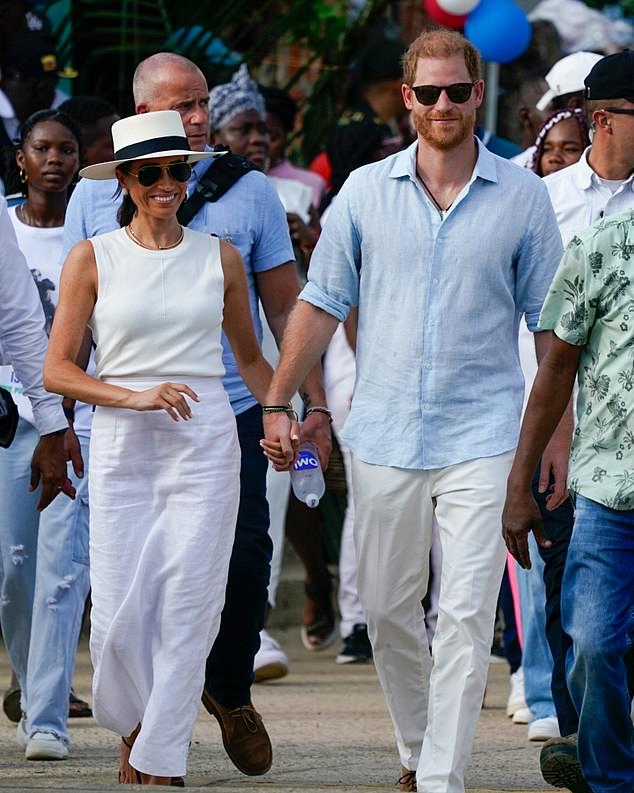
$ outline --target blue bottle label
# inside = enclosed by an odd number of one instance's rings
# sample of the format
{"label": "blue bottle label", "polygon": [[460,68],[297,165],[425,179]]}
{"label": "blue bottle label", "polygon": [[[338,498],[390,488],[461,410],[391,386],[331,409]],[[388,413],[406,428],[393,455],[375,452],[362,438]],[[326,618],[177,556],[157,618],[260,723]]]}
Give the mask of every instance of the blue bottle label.
{"label": "blue bottle label", "polygon": [[319,469],[319,462],[313,452],[306,450],[299,451],[299,453],[293,467],[295,471],[315,470]]}

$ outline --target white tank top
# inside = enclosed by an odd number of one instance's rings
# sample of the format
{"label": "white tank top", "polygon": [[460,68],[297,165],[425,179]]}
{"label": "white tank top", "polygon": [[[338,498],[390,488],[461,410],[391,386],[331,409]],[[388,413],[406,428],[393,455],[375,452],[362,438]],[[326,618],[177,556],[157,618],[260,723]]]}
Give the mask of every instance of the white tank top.
{"label": "white tank top", "polygon": [[101,379],[120,377],[155,376],[173,379],[178,376],[220,377],[225,373],[222,361],[221,330],[223,315],[224,281],[218,238],[185,228],[183,241],[175,248],[168,250],[147,250],[133,242],[123,228],[90,239],[94,249],[98,276],[97,300],[89,322],[96,348],[95,359],[97,377]]}

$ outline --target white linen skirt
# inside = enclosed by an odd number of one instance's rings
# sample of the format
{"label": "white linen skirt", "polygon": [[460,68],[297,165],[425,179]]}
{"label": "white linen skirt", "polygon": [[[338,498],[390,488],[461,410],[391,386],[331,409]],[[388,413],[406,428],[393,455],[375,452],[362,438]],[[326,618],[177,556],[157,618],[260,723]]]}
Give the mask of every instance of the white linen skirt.
{"label": "white linen skirt", "polygon": [[[139,723],[143,724],[129,758],[133,767],[144,773],[163,776],[183,776],[186,772],[186,757],[204,683],[205,661],[218,632],[236,524],[239,496],[240,453],[235,418],[220,379],[183,377],[172,381],[187,383],[199,395],[200,403],[191,402],[193,419],[175,422],[165,411],[142,412],[97,406],[92,427],[90,477],[90,549],[92,604],[90,649],[93,665],[93,711],[98,724],[126,737]],[[118,380],[108,381],[135,390],[150,389],[166,379]]]}

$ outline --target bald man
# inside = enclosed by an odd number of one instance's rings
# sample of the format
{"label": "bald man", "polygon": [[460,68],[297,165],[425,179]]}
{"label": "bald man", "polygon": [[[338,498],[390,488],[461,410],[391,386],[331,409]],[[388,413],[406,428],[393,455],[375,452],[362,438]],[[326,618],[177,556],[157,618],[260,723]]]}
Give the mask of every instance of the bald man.
{"label": "bald man", "polygon": [[[261,718],[252,706],[250,690],[253,679],[253,662],[259,643],[266,605],[272,547],[268,532],[269,518],[266,490],[267,463],[258,444],[263,435],[261,408],[241,380],[227,340],[223,338],[225,374],[224,384],[235,413],[242,454],[241,499],[220,631],[208,659],[203,704],[220,722],[225,749],[238,769],[248,775],[266,774],[272,763],[272,747]],[[286,322],[299,290],[285,213],[273,187],[261,172],[249,171],[213,204],[205,203],[189,224],[190,228],[225,238],[240,250],[247,275],[254,326],[261,343],[262,331],[258,310],[259,300],[278,343],[282,337]],[[136,113],[172,109],[180,113],[191,150],[205,150],[209,135],[208,87],[202,72],[189,60],[171,53],[158,53],[140,63],[134,76],[133,89]],[[74,192],[68,208],[65,227],[65,254],[76,242],[117,228],[116,213],[120,199],[114,198],[117,182],[81,180]],[[316,442],[325,463],[330,451],[330,430],[327,415],[315,411],[303,424],[302,437]],[[305,383],[304,394],[306,402],[314,406],[326,405],[320,370],[314,370]],[[195,164],[187,192],[190,195],[209,163]]]}

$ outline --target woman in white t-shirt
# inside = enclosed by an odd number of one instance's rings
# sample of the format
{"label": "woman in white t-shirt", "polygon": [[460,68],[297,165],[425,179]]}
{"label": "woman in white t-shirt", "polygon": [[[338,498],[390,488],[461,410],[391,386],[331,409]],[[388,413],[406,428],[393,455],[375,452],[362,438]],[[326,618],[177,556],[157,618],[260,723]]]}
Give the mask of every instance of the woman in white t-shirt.
{"label": "woman in white t-shirt", "polygon": [[[30,403],[11,366],[0,366],[0,384],[12,392],[21,416],[14,444],[0,456],[0,493],[3,509],[0,518],[0,544],[10,551],[2,554],[0,572],[3,597],[0,606],[1,627],[17,680],[4,697],[3,705],[8,717],[18,722],[18,741],[29,759],[61,759],[67,755],[70,686],[79,629],[89,582],[87,558],[88,532],[88,508],[87,485],[80,475],[85,463],[77,436],[87,435],[91,409],[84,405],[77,413],[76,431],[66,431],[66,441],[75,469],[68,472],[76,492],[74,501],[61,493],[43,513],[38,512],[36,495],[28,490],[31,454],[39,439]],[[79,168],[79,132],[69,117],[52,109],[33,114],[22,126],[15,161],[27,200],[8,209],[17,239],[38,288],[44,313],[45,330],[50,332],[58,294],[64,221],[69,189]],[[64,579],[73,583],[65,591],[58,587]],[[22,548],[20,564],[15,558],[16,548]],[[51,605],[55,605],[55,620],[50,619]],[[57,648],[53,658],[50,647]]]}

